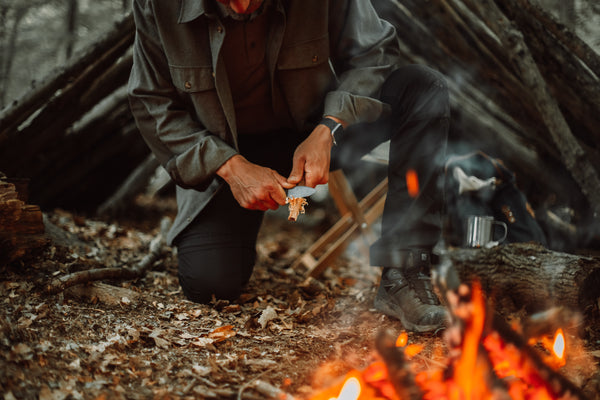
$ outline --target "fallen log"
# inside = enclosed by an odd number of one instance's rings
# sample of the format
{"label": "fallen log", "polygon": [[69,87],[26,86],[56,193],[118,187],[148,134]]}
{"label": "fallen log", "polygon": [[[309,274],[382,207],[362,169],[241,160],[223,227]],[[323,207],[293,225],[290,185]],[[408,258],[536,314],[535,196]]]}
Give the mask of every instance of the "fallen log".
{"label": "fallen log", "polygon": [[600,257],[587,257],[552,251],[534,243],[515,243],[487,249],[466,249],[460,248],[449,250],[448,255],[457,271],[461,281],[466,283],[478,280],[486,294],[496,300],[499,308],[508,313],[525,310],[529,313],[544,311],[558,305],[587,315],[598,309],[598,300],[600,296]]}

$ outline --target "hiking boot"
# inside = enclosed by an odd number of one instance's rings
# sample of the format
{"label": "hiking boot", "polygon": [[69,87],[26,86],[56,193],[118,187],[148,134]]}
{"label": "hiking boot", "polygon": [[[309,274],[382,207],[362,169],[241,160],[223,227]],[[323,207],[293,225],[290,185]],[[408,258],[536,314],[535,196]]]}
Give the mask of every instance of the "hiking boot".
{"label": "hiking boot", "polygon": [[421,265],[415,265],[402,268],[384,268],[381,280],[374,303],[375,308],[385,314],[399,319],[404,327],[409,331],[423,332],[434,331],[444,326],[447,316],[446,309],[441,304],[433,289],[428,267]]}

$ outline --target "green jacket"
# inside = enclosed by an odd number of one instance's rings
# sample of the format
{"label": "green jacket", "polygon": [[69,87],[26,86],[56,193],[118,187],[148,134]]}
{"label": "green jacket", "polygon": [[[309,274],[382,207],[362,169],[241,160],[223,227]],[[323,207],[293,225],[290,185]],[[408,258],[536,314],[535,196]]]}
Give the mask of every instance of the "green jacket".
{"label": "green jacket", "polygon": [[[224,63],[219,54],[225,32],[213,0],[134,0],[133,7],[136,29],[134,48],[134,62],[128,86],[131,108],[140,131],[151,150],[177,184],[178,214],[168,238],[169,244],[204,207],[224,182],[214,173],[224,162],[237,153],[237,133],[233,104]],[[323,115],[335,116],[351,124],[376,120],[389,108],[377,99],[381,84],[397,64],[398,52],[396,32],[392,26],[379,18],[368,0],[273,0],[277,15],[269,29],[269,40],[266,57],[271,78],[278,80],[297,131],[310,132]]]}

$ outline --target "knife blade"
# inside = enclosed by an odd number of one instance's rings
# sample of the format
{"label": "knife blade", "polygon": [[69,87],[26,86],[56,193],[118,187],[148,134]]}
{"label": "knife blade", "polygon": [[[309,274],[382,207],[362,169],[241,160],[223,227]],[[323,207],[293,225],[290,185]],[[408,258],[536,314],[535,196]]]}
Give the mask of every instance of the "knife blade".
{"label": "knife blade", "polygon": [[298,198],[302,197],[303,198],[308,197],[312,195],[317,191],[315,190],[317,189],[306,186],[301,186],[301,185],[287,190],[287,197],[292,198]]}

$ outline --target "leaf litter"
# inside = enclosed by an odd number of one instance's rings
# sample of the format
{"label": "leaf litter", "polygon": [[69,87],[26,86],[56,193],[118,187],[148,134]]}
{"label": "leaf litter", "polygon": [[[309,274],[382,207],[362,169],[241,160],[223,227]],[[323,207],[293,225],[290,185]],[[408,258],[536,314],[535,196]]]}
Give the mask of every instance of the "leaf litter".
{"label": "leaf litter", "polygon": [[73,246],[52,245],[42,255],[35,255],[3,268],[0,288],[0,389],[5,399],[168,399],[265,398],[246,386],[257,377],[301,398],[324,380],[313,375],[325,365],[336,364],[335,372],[360,367],[372,358],[375,333],[384,325],[401,328],[398,323],[371,310],[378,271],[370,267],[360,252],[342,257],[318,279],[307,285],[303,270],[293,271],[289,266],[327,227],[328,220],[312,226],[289,222],[276,213],[268,213],[259,237],[257,265],[251,281],[239,300],[231,302],[219,300],[207,305],[195,304],[185,299],[178,284],[175,250],[167,252],[143,278],[132,281],[103,281],[68,289],[56,295],[44,294],[42,282],[70,273],[93,268],[132,265],[143,257],[160,226],[156,218],[142,218],[108,222],[86,218],[63,210],[55,210],[46,214],[47,219],[71,235]]}
{"label": "leaf litter", "polygon": [[[174,214],[173,200],[158,205],[159,214],[152,203],[142,198],[135,218],[107,222],[90,219],[62,210],[55,210],[46,215],[50,221],[71,235],[72,246],[53,245],[40,255],[34,255],[2,269],[0,284],[0,391],[4,400],[21,399],[261,399],[267,396],[253,390],[253,382],[263,381],[301,399],[334,382],[350,370],[364,368],[376,359],[375,338],[382,329],[403,330],[399,322],[376,312],[372,307],[380,270],[368,266],[364,242],[359,237],[340,258],[317,279],[306,279],[305,270],[292,270],[290,266],[334,221],[325,219],[315,224],[289,223],[286,213],[268,213],[259,236],[257,265],[249,284],[239,300],[231,302],[219,300],[207,305],[195,304],[185,299],[179,286],[175,250],[168,251],[143,278],[131,281],[104,281],[72,288],[55,295],[44,294],[43,283],[52,278],[85,269],[131,265],[142,259],[158,230],[160,213]],[[409,339],[424,347],[419,358],[426,364],[443,363],[446,352],[441,334],[409,334]],[[597,357],[599,342],[592,346],[591,356]]]}

